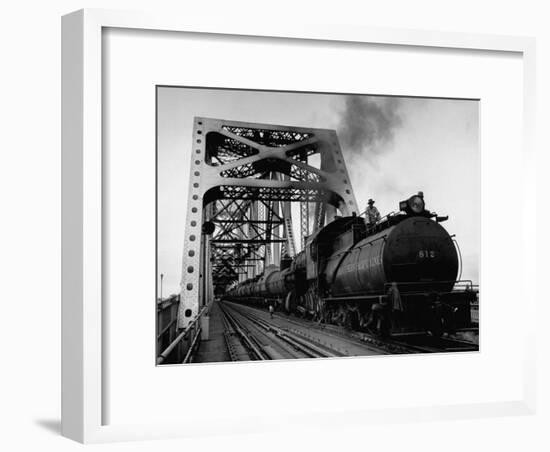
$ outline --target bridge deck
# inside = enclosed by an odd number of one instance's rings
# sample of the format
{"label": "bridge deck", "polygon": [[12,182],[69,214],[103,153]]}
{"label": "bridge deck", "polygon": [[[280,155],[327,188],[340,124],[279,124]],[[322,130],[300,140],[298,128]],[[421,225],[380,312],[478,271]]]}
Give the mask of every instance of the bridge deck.
{"label": "bridge deck", "polygon": [[218,304],[215,300],[210,308],[209,333],[209,340],[201,340],[200,346],[195,355],[193,361],[199,363],[212,362],[231,361],[227,349],[224,334],[224,324],[222,314]]}

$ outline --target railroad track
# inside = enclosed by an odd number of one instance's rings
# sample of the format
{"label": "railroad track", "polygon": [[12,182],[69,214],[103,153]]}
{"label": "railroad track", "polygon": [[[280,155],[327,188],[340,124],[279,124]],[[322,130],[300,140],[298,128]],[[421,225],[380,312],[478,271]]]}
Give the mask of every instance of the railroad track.
{"label": "railroad track", "polygon": [[266,352],[262,350],[262,346],[258,341],[242,324],[234,315],[221,305],[220,306],[223,316],[225,327],[224,335],[226,340],[226,344],[232,361],[251,360],[264,360],[269,359]]}
{"label": "railroad track", "polygon": [[265,311],[228,302],[222,302],[224,309],[243,317],[252,322],[265,333],[269,333],[271,337],[284,342],[300,353],[299,358],[316,357],[329,357],[358,356],[386,354],[386,351],[355,339],[335,335],[317,328],[312,328],[297,321],[291,321],[277,315],[271,320]]}
{"label": "railroad track", "polygon": [[[400,354],[423,353],[436,353],[455,352],[478,351],[480,346],[476,343],[449,337],[439,338],[423,333],[397,335],[391,338],[382,338],[375,335],[362,332],[345,330],[341,327],[334,325],[322,324],[308,320],[291,318],[287,315],[275,314],[276,317],[291,325],[295,325],[296,329],[290,329],[297,334],[305,334],[300,329],[310,331],[315,330],[320,332],[327,338],[332,338],[336,341],[344,340],[349,350],[351,344],[367,346],[372,350],[378,351],[378,354]],[[243,309],[256,311],[265,315],[265,311],[254,307],[238,305]],[[340,356],[351,356],[347,352]]]}
{"label": "railroad track", "polygon": [[454,352],[479,351],[479,345],[474,343],[446,337],[436,337],[425,334],[413,334],[411,335],[400,336],[390,339],[392,343],[403,346],[411,350],[410,353],[437,353]]}
{"label": "railroad track", "polygon": [[450,337],[437,337],[431,336],[426,333],[402,334],[395,335],[390,338],[383,338],[372,334],[355,331],[342,331],[341,328],[333,325],[320,325],[320,328],[331,330],[333,334],[354,339],[371,345],[392,354],[429,353],[461,352],[472,351],[479,351],[479,346],[477,343]]}
{"label": "railroad track", "polygon": [[[271,324],[258,316],[222,302],[220,306],[223,314],[226,328],[226,341],[231,359],[235,361],[250,360],[263,360],[282,359],[336,357],[345,355],[297,334]],[[248,356],[243,356],[241,349],[245,349]]]}

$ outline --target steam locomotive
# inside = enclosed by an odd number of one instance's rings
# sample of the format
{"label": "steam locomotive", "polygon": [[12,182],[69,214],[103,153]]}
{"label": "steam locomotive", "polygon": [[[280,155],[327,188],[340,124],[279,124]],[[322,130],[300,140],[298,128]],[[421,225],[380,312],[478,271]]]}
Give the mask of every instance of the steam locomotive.
{"label": "steam locomotive", "polygon": [[437,336],[458,328],[471,326],[471,304],[478,296],[470,281],[457,281],[460,252],[454,238],[440,225],[449,217],[440,217],[426,209],[423,195],[419,193],[399,203],[399,211],[388,215],[373,226],[366,225],[363,218],[356,216],[339,217],[307,238],[304,250],[291,259],[287,256],[283,257],[280,267],[268,266],[262,275],[238,284],[226,293],[225,298],[245,304],[274,304],[278,309],[308,317],[321,322],[343,325],[356,330],[368,330],[381,335],[425,331]]}

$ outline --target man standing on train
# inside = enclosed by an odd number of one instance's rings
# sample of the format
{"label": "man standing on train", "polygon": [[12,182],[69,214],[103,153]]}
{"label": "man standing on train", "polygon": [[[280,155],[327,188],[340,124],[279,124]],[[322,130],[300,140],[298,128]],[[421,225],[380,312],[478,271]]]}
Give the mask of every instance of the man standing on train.
{"label": "man standing on train", "polygon": [[381,218],[380,214],[378,210],[374,205],[375,201],[373,199],[369,199],[368,201],[368,205],[365,212],[366,212],[366,219],[367,227],[371,227],[375,225]]}

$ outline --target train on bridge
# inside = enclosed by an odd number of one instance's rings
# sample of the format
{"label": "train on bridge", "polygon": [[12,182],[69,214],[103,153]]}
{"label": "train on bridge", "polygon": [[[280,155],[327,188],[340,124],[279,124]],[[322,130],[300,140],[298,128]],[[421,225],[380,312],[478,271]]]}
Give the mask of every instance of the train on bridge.
{"label": "train on bridge", "polygon": [[426,210],[423,194],[418,193],[399,203],[399,211],[388,215],[374,225],[368,226],[363,218],[358,216],[339,217],[307,238],[305,248],[292,259],[287,256],[283,257],[280,266],[268,266],[263,274],[235,285],[224,295],[225,299],[244,304],[271,305],[277,309],[327,323],[345,325],[354,330],[366,330],[382,336],[421,331],[437,336],[471,326],[471,305],[477,301],[478,291],[471,281],[461,281],[459,274],[461,264],[460,251],[456,242],[440,223],[448,219]]}

